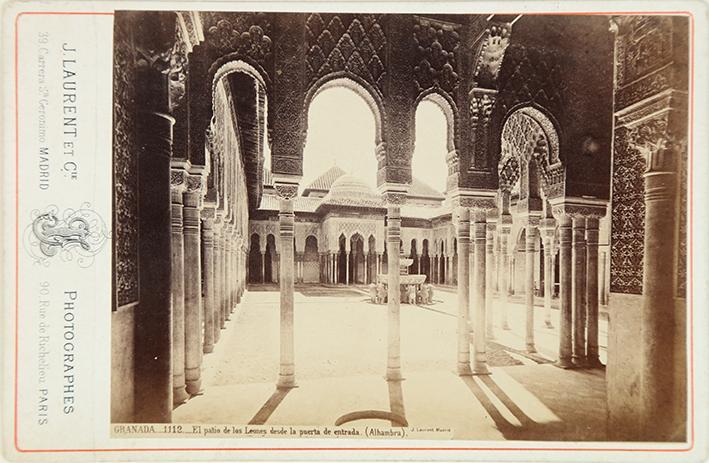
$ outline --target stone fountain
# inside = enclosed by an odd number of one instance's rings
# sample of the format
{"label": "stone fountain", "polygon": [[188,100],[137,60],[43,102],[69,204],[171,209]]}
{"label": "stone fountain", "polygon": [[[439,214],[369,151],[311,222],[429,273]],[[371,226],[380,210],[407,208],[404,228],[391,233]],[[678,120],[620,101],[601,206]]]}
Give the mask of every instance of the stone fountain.
{"label": "stone fountain", "polygon": [[[426,275],[414,274],[409,274],[408,269],[413,262],[413,258],[407,258],[403,256],[403,251],[401,248],[399,260],[400,264],[399,274],[400,286],[400,296],[401,302],[408,303],[410,294],[415,298],[421,299],[422,289],[426,279]],[[377,277],[377,284],[383,286],[383,294],[387,294],[388,274],[379,274]],[[431,297],[422,297],[427,300]]]}

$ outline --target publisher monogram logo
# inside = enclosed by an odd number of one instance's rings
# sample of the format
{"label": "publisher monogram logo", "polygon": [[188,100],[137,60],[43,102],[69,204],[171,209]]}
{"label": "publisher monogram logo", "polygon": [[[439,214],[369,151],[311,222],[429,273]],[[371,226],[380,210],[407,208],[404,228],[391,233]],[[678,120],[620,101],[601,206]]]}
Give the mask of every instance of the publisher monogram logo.
{"label": "publisher monogram logo", "polygon": [[27,227],[24,234],[24,247],[37,264],[48,266],[53,257],[65,262],[74,261],[81,267],[88,267],[93,264],[95,256],[100,252],[111,237],[104,220],[91,208],[89,203],[85,203],[78,209],[70,208],[60,212],[58,206],[50,205],[44,210],[35,209],[31,213],[31,223]]}

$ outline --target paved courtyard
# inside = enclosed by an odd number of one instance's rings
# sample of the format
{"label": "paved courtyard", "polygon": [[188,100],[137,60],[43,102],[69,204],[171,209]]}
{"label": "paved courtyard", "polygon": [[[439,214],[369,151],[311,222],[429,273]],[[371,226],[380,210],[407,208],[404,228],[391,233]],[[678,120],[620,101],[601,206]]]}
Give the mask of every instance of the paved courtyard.
{"label": "paved courtyard", "polygon": [[[214,352],[205,356],[203,375],[204,394],[175,409],[173,421],[185,423],[215,423],[285,425],[333,425],[346,414],[359,411],[390,411],[404,417],[409,427],[450,429],[449,437],[476,440],[605,440],[606,403],[604,370],[563,370],[553,365],[558,349],[558,310],[552,310],[552,330],[545,326],[542,306],[535,310],[537,355],[524,354],[524,306],[509,302],[507,310],[511,330],[505,331],[499,327],[499,303],[495,303],[495,338],[487,345],[492,374],[488,376],[461,378],[455,374],[456,348],[456,294],[450,289],[437,289],[432,306],[401,305],[401,353],[404,382],[385,382],[387,321],[386,305],[371,305],[364,289],[353,287],[295,286],[295,339],[297,388],[282,392],[275,388],[279,364],[279,294],[276,286],[255,286],[250,288],[238,309],[231,317]],[[370,419],[351,422],[347,426],[390,425],[389,421]],[[600,327],[601,360],[605,362],[606,322],[602,317]]]}

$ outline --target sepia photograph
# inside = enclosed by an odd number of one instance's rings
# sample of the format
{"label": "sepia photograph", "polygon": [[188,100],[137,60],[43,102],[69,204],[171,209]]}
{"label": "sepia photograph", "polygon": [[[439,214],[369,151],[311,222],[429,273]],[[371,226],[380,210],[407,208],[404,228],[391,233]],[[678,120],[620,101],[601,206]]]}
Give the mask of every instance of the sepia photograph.
{"label": "sepia photograph", "polygon": [[313,438],[495,441],[688,443],[692,413],[688,360],[688,158],[692,16],[685,14],[532,13],[381,13],[373,12],[278,12],[117,10],[113,13],[112,148],[112,310],[110,318],[110,418],[113,436]]}

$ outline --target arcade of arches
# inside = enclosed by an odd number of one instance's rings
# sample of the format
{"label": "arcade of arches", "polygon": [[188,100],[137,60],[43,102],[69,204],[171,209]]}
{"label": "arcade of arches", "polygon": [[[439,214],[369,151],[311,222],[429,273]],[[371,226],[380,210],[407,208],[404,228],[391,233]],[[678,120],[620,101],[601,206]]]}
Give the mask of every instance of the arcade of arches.
{"label": "arcade of arches", "polygon": [[[205,382],[205,365],[220,357],[238,370],[250,360],[223,344],[251,338],[267,312],[276,311],[266,335],[279,360],[272,367],[279,398],[268,406],[295,401],[301,358],[294,347],[315,333],[300,329],[301,297],[319,292],[357,294],[356,305],[382,316],[381,372],[390,388],[407,381],[406,320],[413,309],[450,317],[449,336],[440,336],[447,381],[464,381],[472,390],[480,377],[488,392],[518,373],[495,362],[534,363],[532,384],[547,375],[571,381],[572,389],[552,398],[574,407],[580,398],[601,393],[590,409],[603,410],[601,440],[685,441],[687,383],[685,345],[688,22],[685,16],[437,15],[130,11],[115,14],[114,87],[114,309],[112,317],[112,418],[114,422],[170,422],[220,389]],[[377,188],[333,165],[308,184],[301,184],[308,106],[322,89],[340,86],[356,91],[370,106],[376,124],[371,156],[377,157]],[[411,158],[416,138],[414,113],[421,100],[438,104],[447,120],[447,155],[438,161],[447,165],[446,190],[440,193],[412,175]],[[405,273],[423,275],[435,294],[433,305],[401,303],[401,258],[412,259]],[[511,431],[488,410],[503,438],[561,439],[564,435],[525,426]],[[369,286],[381,282],[386,288],[386,302],[369,303]],[[501,346],[509,332],[520,336],[517,348]],[[346,313],[333,303],[332,331]],[[417,402],[406,405],[410,425],[415,423]],[[405,411],[392,405],[392,426]],[[268,417],[257,414],[252,423],[263,424]],[[593,391],[584,380],[596,377]]]}

